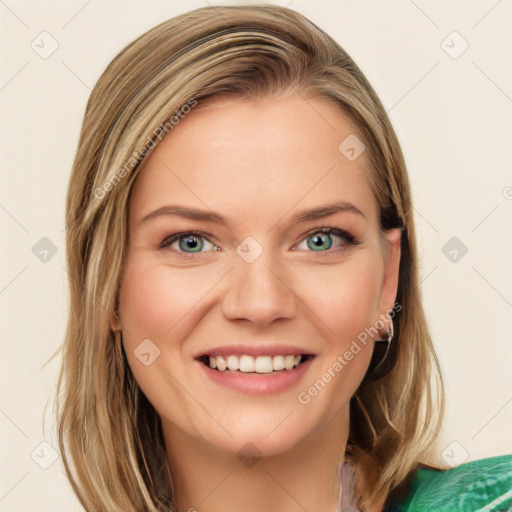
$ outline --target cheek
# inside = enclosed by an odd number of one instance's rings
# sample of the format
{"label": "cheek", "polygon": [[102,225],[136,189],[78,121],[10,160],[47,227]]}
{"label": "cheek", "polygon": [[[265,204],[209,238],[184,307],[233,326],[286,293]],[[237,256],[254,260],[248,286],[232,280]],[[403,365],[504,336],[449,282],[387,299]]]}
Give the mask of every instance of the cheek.
{"label": "cheek", "polygon": [[[307,280],[302,279],[302,292],[312,301],[307,304],[318,316],[314,325],[321,329],[321,335],[326,341],[325,348],[314,369],[312,377],[301,390],[297,397],[300,404],[308,406],[310,413],[322,418],[320,425],[326,425],[339,411],[346,410],[351,399],[366,374],[373,350],[373,344],[364,331],[375,322],[381,288],[382,268],[378,258],[370,251],[361,251],[352,259],[335,267],[317,267]],[[361,333],[366,338],[362,341]]]}
{"label": "cheek", "polygon": [[216,280],[210,271],[206,273],[197,268],[180,269],[159,265],[145,265],[143,261],[139,261],[135,258],[127,265],[123,283],[120,294],[120,310],[122,319],[127,330],[139,336],[161,339],[167,335],[197,307],[215,284]]}
{"label": "cheek", "polygon": [[305,301],[318,318],[316,324],[323,327],[323,333],[326,338],[338,344],[342,347],[375,321],[380,297],[381,275],[379,261],[369,254],[364,254],[358,258],[337,267],[319,267],[312,272],[306,280],[302,279],[302,291]]}
{"label": "cheek", "polygon": [[[183,363],[182,344],[194,319],[195,308],[201,308],[201,301],[219,278],[208,274],[198,268],[178,269],[147,261],[143,255],[133,255],[127,262],[120,292],[120,313],[123,329],[124,346],[130,368],[141,390],[159,413],[173,417],[173,423],[180,424],[183,429],[191,428],[191,424],[182,423],[189,418],[187,412],[191,405],[188,395],[184,393],[179,383],[187,381],[187,372]],[[146,344],[144,350],[148,353],[151,360],[156,353],[155,345],[160,352],[149,365],[144,365],[138,357],[141,353],[141,341],[150,339],[154,345]],[[169,411],[169,404],[173,404],[174,410],[182,412],[180,417]]]}

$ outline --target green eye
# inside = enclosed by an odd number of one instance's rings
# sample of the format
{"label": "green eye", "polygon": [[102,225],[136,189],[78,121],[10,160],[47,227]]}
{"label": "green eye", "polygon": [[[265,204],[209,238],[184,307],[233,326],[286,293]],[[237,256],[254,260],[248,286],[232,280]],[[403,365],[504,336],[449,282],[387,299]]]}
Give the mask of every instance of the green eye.
{"label": "green eye", "polygon": [[218,250],[219,248],[207,239],[204,234],[197,232],[186,232],[182,233],[178,233],[166,238],[160,245],[160,249],[171,248],[173,244],[177,243],[178,247],[173,249],[177,253],[184,255],[207,252],[208,251],[202,249]]}
{"label": "green eye", "polygon": [[190,252],[200,252],[204,244],[201,238],[203,237],[198,237],[194,235],[190,235],[186,237],[180,236],[179,239],[179,245],[180,249],[187,253],[190,248]]}
{"label": "green eye", "polygon": [[[341,247],[347,245],[356,245],[357,243],[354,236],[343,230],[336,228],[321,228],[311,232],[305,238],[307,249],[300,248],[300,246],[303,242],[296,247],[299,249],[305,250],[309,249],[315,252],[326,252],[335,247]],[[337,238],[339,241],[335,242]]]}
{"label": "green eye", "polygon": [[308,237],[308,247],[315,251],[320,250],[327,250],[331,248],[332,242],[331,235],[327,233],[323,233]]}
{"label": "green eye", "polygon": [[[357,245],[356,238],[346,231],[336,228],[318,228],[312,231],[297,245],[297,249],[316,252],[330,252],[330,249],[341,247],[348,245]],[[220,248],[209,241],[207,237],[201,232],[190,231],[175,234],[164,239],[160,245],[160,249],[171,248],[175,252],[186,257],[193,254],[220,250]],[[171,247],[177,243],[177,247],[173,248]],[[301,247],[305,242],[307,247]]]}

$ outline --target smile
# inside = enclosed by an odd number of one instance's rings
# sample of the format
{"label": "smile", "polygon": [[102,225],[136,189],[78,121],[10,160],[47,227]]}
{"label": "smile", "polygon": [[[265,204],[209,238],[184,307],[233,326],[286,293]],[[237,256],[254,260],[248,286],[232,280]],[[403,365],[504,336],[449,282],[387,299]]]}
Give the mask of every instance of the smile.
{"label": "smile", "polygon": [[220,372],[224,372],[227,370],[240,373],[252,373],[265,374],[283,371],[291,371],[302,363],[309,359],[309,355],[263,355],[255,357],[251,355],[243,355],[239,356],[235,355],[223,356],[204,356],[203,361],[205,365]]}
{"label": "smile", "polygon": [[196,363],[202,374],[215,385],[240,393],[263,396],[280,393],[293,389],[298,386],[304,378],[316,356],[311,354],[261,355],[254,356],[243,354],[236,355],[206,355],[196,358]]}

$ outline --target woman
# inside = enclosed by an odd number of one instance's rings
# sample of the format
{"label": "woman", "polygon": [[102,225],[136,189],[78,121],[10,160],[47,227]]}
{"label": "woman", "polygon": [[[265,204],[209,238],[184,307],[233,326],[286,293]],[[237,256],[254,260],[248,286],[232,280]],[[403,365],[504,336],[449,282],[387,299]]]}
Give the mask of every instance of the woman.
{"label": "woman", "polygon": [[[126,47],[109,65],[92,91],[85,116],[67,198],[67,253],[70,276],[70,311],[59,384],[59,442],[69,479],[86,511],[326,511],[437,510],[505,510],[510,504],[511,456],[487,459],[446,471],[427,469],[444,406],[441,378],[421,303],[410,188],[402,152],[382,104],[358,67],[332,38],[295,11],[274,6],[202,8],[162,23]],[[475,493],[475,469],[489,478],[479,477]]]}

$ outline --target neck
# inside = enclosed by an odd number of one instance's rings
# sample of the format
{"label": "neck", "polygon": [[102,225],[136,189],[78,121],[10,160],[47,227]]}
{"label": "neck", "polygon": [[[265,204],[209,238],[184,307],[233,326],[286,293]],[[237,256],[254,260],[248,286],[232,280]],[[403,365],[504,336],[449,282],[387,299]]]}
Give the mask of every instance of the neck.
{"label": "neck", "polygon": [[246,456],[221,450],[201,439],[192,436],[177,427],[162,420],[167,457],[171,471],[175,494],[175,511],[180,512],[228,512],[236,510],[247,512],[304,512],[337,512],[339,487],[337,469],[343,461],[348,434],[348,408],[343,410],[319,430],[306,437],[291,449],[275,455],[250,457],[250,449]]}

